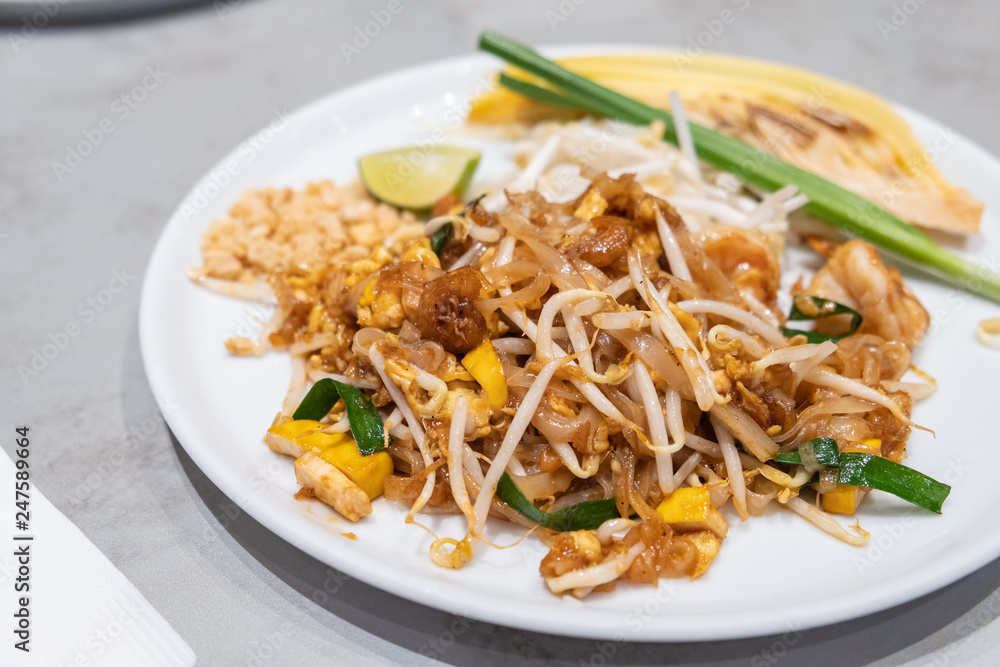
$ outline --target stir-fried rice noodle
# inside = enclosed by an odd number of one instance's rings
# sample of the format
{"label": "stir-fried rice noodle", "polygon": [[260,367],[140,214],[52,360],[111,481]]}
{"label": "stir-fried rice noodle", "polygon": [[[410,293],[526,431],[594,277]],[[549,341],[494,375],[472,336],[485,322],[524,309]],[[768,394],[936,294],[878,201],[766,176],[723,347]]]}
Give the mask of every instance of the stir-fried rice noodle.
{"label": "stir-fried rice noodle", "polygon": [[[532,529],[552,549],[541,567],[550,591],[578,595],[607,589],[621,578],[652,583],[662,576],[700,576],[717,553],[730,522],[759,516],[778,503],[846,544],[864,544],[868,535],[858,527],[846,528],[816,503],[812,471],[819,470],[821,493],[834,488],[836,479],[810,459],[803,465],[774,464],[773,457],[819,435],[834,438],[841,448],[876,453],[899,462],[904,456],[912,403],[932,393],[933,379],[906,380],[912,347],[927,323],[894,322],[908,340],[886,340],[871,326],[838,340],[810,343],[785,337],[777,285],[787,215],[807,201],[790,186],[760,197],[736,179],[699,163],[679,99],[672,95],[680,150],[661,142],[662,126],[639,128],[611,122],[542,123],[524,133],[513,151],[520,172],[477,204],[439,206],[426,224],[377,204],[350,199],[349,230],[377,230],[353,246],[335,245],[323,262],[276,261],[262,269],[248,259],[237,273],[216,229],[205,241],[206,256],[225,258],[192,274],[204,286],[236,297],[275,302],[275,315],[257,340],[235,339],[226,344],[237,355],[282,349],[292,357],[292,378],[279,419],[289,421],[310,383],[328,378],[366,390],[384,420],[393,471],[385,480],[386,498],[409,504],[407,522],[420,513],[460,514],[466,522],[464,537],[435,537],[430,557],[444,568],[462,567],[497,526],[488,516]],[[586,502],[612,503],[619,517],[563,534],[537,524],[496,491],[505,473],[537,510],[575,517]],[[680,521],[656,510],[680,492],[709,499],[713,514]],[[302,209],[261,212],[277,236],[308,223],[315,201]],[[337,405],[323,421],[323,433],[342,434],[351,430],[345,409]],[[450,224],[452,233],[437,255],[426,237]],[[261,223],[250,216],[244,234]]]}

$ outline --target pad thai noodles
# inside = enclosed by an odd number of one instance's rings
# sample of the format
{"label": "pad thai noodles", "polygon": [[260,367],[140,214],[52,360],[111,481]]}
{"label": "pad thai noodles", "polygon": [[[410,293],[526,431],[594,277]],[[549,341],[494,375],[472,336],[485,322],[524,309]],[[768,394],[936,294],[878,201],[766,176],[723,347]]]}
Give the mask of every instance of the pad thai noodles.
{"label": "pad thai noodles", "polygon": [[[483,199],[440,199],[424,223],[376,202],[354,184],[347,202],[333,185],[310,186],[309,193],[261,194],[212,228],[204,240],[206,263],[192,277],[218,290],[255,299],[273,294],[276,312],[257,340],[239,337],[226,344],[237,355],[283,350],[293,359],[293,383],[265,440],[274,451],[295,457],[294,471],[303,490],[354,522],[375,510],[372,501],[403,503],[413,524],[427,514],[449,513],[464,516],[465,534],[435,535],[430,556],[440,567],[457,568],[496,543],[490,535],[493,521],[515,522],[550,548],[539,569],[550,591],[581,596],[613,588],[618,579],[655,584],[660,577],[699,577],[707,571],[733,522],[787,509],[850,546],[864,544],[869,534],[837,515],[851,515],[873,487],[937,511],[948,488],[903,466],[913,403],[934,391],[932,379],[912,371],[911,354],[929,324],[927,311],[867,242],[806,238],[826,264],[783,294],[780,262],[790,213],[806,203],[791,187],[764,196],[732,176],[700,165],[682,121],[677,149],[661,141],[662,127],[632,127],[601,120],[542,124],[524,132],[514,150],[519,171]],[[249,250],[257,240],[281,238],[283,219],[300,226],[311,215],[324,230],[378,224],[378,232],[318,256],[285,251],[263,265]],[[792,328],[790,319],[814,321],[810,330]]]}

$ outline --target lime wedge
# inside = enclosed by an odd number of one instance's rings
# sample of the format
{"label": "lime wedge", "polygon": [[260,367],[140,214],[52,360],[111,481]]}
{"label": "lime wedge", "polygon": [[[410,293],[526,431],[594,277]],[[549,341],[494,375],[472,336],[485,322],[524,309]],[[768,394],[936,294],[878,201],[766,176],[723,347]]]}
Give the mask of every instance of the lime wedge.
{"label": "lime wedge", "polygon": [[480,159],[480,151],[472,149],[454,146],[438,146],[422,147],[417,146],[392,150],[363,157],[359,160],[359,172],[365,185],[374,196],[389,204],[402,208],[418,211],[430,208],[440,199],[449,194],[460,196],[468,185]]}

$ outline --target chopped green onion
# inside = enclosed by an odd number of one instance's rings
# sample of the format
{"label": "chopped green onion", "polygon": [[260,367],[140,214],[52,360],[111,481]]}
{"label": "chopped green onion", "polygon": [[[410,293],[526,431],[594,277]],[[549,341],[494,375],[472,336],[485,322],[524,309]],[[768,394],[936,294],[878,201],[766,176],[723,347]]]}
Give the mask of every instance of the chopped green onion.
{"label": "chopped green onion", "polygon": [[431,248],[436,255],[440,255],[440,254],[447,242],[451,237],[453,227],[451,223],[447,223],[435,231],[430,238]]}
{"label": "chopped green onion", "polygon": [[559,532],[582,530],[594,530],[607,520],[621,518],[614,499],[592,500],[579,503],[550,514],[537,508],[526,498],[507,473],[503,473],[497,485],[495,496],[529,519],[551,530]]}
{"label": "chopped green onion", "polygon": [[789,338],[799,335],[805,336],[808,343],[813,344],[821,343],[825,341],[836,341],[854,334],[860,326],[863,320],[862,315],[856,311],[842,304],[815,296],[809,295],[796,295],[793,299],[793,304],[787,319],[791,321],[816,320],[837,315],[848,314],[852,316],[848,331],[837,335],[830,335],[780,327],[781,332],[785,337]]}
{"label": "chopped green onion", "polygon": [[368,395],[358,387],[341,383],[329,378],[324,378],[315,383],[300,404],[293,415],[294,420],[306,419],[318,421],[325,417],[338,401],[343,398],[351,431],[359,451],[364,457],[383,450],[385,446],[384,426],[381,417]]}
{"label": "chopped green onion", "polygon": [[339,389],[336,382],[330,379],[324,379],[315,383],[300,403],[292,417],[295,420],[311,420],[318,421],[324,418],[340,399]]}
{"label": "chopped green onion", "polygon": [[[899,463],[875,455],[851,452],[839,452],[835,440],[827,438],[818,438],[810,441],[817,461],[823,465],[838,469],[838,483],[875,489],[893,494],[909,502],[939,514],[943,503],[949,494],[951,487]],[[802,459],[800,451],[790,451],[777,454],[773,460],[778,463],[801,465]],[[807,484],[819,481],[815,475]]]}
{"label": "chopped green onion", "polygon": [[[447,223],[435,231],[430,238],[431,248],[436,255],[439,255],[451,237],[453,229],[452,223]],[[468,212],[476,207],[486,196],[485,192],[467,203],[461,214],[464,217]]]}
{"label": "chopped green onion", "polygon": [[[925,233],[865,199],[819,176],[778,159],[739,140],[694,123],[689,124],[699,158],[766,191],[774,191],[788,184],[794,185],[810,199],[804,210],[911,262],[937,277],[994,301],[1000,302],[1000,275],[966,261],[940,247]],[[566,69],[519,43],[492,32],[483,32],[480,37],[480,48],[541,79],[554,88],[555,92],[509,77],[502,79],[504,85],[528,97],[635,124],[647,124],[660,119],[665,125],[664,139],[677,144],[676,128],[672,114],[641,103]]]}
{"label": "chopped green onion", "polygon": [[[836,440],[829,438],[817,438],[807,443],[802,444],[811,444],[816,461],[821,465],[828,466],[837,466],[839,452]],[[793,450],[786,452],[782,452],[776,455],[773,460],[778,463],[798,465],[802,465],[803,461],[799,451]]]}
{"label": "chopped green onion", "polygon": [[839,471],[838,483],[876,489],[890,493],[919,506],[940,514],[942,505],[949,494],[951,487],[908,467],[884,458],[870,454],[845,452],[839,455]]}
{"label": "chopped green onion", "polygon": [[484,192],[468,202],[465,207],[462,214],[463,216],[469,211],[477,207],[488,194]]}

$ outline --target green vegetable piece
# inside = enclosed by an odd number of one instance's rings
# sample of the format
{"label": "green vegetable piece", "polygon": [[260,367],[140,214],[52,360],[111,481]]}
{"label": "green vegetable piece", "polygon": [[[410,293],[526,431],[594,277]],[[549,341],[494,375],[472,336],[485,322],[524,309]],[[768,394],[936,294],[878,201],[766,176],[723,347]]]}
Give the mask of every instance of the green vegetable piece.
{"label": "green vegetable piece", "polygon": [[[818,463],[825,466],[838,466],[838,460],[839,452],[836,440],[829,438],[817,438],[810,441],[813,447],[814,454]],[[776,455],[773,460],[778,463],[798,465],[802,465],[802,459],[798,450],[787,451]]]}
{"label": "green vegetable piece", "polygon": [[470,211],[476,208],[486,197],[488,193],[482,193],[470,201],[466,204],[462,214],[464,216]]}
{"label": "green vegetable piece", "polygon": [[842,304],[816,296],[808,295],[796,295],[793,299],[793,304],[788,317],[789,321],[816,320],[837,315],[848,314],[852,316],[848,331],[837,335],[828,335],[820,333],[791,329],[784,327],[779,328],[785,337],[790,338],[799,335],[805,336],[809,344],[821,343],[825,341],[836,341],[854,334],[861,325],[863,318],[860,313]]}
{"label": "green vegetable piece", "polygon": [[496,496],[501,500],[529,519],[553,531],[562,532],[581,530],[594,530],[606,521],[620,516],[614,499],[609,499],[585,501],[550,514],[538,509],[526,498],[507,473],[503,473],[497,485]]}
{"label": "green vegetable piece", "polygon": [[941,513],[942,504],[950,493],[951,487],[906,466],[872,454],[845,452],[839,454],[839,483],[871,488],[890,493],[919,506],[937,513]]}
{"label": "green vegetable piece", "polygon": [[[430,238],[431,248],[436,255],[439,255],[451,237],[453,229],[452,223],[447,223],[435,231]],[[476,207],[486,197],[485,192],[467,203],[461,214],[464,217],[468,212]]]}
{"label": "green vegetable piece", "polygon": [[618,119],[620,115],[617,110],[610,106],[601,104],[599,100],[585,100],[568,95],[518,79],[502,72],[498,80],[501,85],[544,104],[579,111],[583,111],[597,115]]}
{"label": "green vegetable piece", "polygon": [[381,417],[368,395],[357,387],[341,383],[328,378],[324,378],[315,383],[300,404],[293,415],[294,420],[306,419],[318,421],[325,417],[338,401],[343,399],[352,434],[360,453],[365,457],[385,449],[384,426]]}
{"label": "green vegetable piece", "polygon": [[[875,455],[851,452],[839,452],[835,440],[828,438],[817,438],[811,441],[817,461],[824,466],[839,468],[838,483],[875,489],[893,494],[902,499],[934,512],[941,513],[942,504],[950,493],[951,487],[906,466]],[[772,459],[778,463],[801,465],[802,459],[798,450],[780,453]],[[807,484],[816,484],[820,480],[817,474]]]}
{"label": "green vegetable piece", "polygon": [[340,399],[340,393],[336,382],[331,379],[323,379],[315,383],[300,403],[292,417],[295,420],[311,420],[318,421],[324,418]]}
{"label": "green vegetable piece", "polygon": [[453,227],[452,223],[447,223],[435,231],[430,238],[431,248],[436,255],[440,255],[441,252],[451,236]]}
{"label": "green vegetable piece", "polygon": [[[1000,303],[1000,275],[975,265],[943,249],[923,232],[869,201],[817,175],[780,160],[741,141],[694,123],[689,123],[695,146],[701,159],[766,191],[774,191],[791,183],[810,199],[804,210],[907,260],[931,274],[966,290]],[[673,116],[668,112],[648,106],[561,67],[524,45],[492,32],[483,32],[480,37],[480,48],[545,81],[555,91],[509,77],[502,78],[503,85],[529,97],[634,124],[649,124],[656,119],[665,123],[664,139],[676,144],[677,138]]]}

